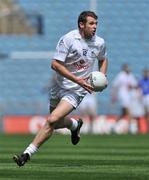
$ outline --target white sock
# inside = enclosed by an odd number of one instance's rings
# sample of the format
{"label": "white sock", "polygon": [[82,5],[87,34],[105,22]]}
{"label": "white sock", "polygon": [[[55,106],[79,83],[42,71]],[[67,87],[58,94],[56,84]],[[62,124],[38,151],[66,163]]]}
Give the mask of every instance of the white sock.
{"label": "white sock", "polygon": [[27,149],[23,152],[25,153],[23,154],[28,153],[30,157],[35,153],[39,150],[38,149],[35,145],[31,144],[26,148]]}
{"label": "white sock", "polygon": [[75,129],[78,127],[78,123],[77,120],[76,120],[72,118],[70,119],[72,122],[72,126],[70,128],[71,131],[77,130]]}

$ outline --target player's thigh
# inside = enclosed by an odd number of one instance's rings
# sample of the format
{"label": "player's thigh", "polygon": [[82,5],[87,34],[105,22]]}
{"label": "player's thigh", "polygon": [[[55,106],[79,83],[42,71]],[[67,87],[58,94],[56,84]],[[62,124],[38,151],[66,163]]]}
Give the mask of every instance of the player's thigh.
{"label": "player's thigh", "polygon": [[57,120],[64,118],[64,117],[74,110],[74,108],[72,104],[71,104],[67,101],[62,99],[59,103],[55,109],[54,108],[51,114],[52,116],[56,117]]}
{"label": "player's thigh", "polygon": [[[54,129],[57,129],[65,127],[64,126],[64,118],[61,118],[59,119],[55,122],[53,124]],[[54,111],[56,107],[50,106],[50,114]]]}
{"label": "player's thigh", "polygon": [[125,96],[127,95],[123,96],[119,96],[119,102],[122,107],[129,108],[129,107],[131,103],[129,96]]}

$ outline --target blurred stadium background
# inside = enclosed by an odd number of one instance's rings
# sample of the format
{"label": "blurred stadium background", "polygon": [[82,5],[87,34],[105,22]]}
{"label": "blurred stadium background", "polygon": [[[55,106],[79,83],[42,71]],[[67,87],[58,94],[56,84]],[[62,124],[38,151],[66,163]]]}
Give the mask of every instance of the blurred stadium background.
{"label": "blurred stadium background", "polygon": [[44,116],[48,114],[48,94],[43,92],[43,88],[47,85],[52,74],[50,67],[50,62],[58,40],[62,35],[75,28],[77,28],[77,18],[81,11],[88,10],[94,10],[100,18],[99,21],[98,34],[106,40],[109,62],[109,68],[108,72],[109,86],[102,94],[98,96],[98,114],[119,114],[119,107],[110,105],[110,92],[112,80],[119,71],[122,63],[128,62],[133,72],[139,77],[143,68],[148,64],[149,36],[148,37],[149,25],[148,21],[149,17],[148,4],[148,0],[138,1],[140,0],[108,0],[104,1],[100,0],[59,0],[43,0],[0,0],[0,81],[0,108],[1,124],[4,116],[17,115],[42,115]]}

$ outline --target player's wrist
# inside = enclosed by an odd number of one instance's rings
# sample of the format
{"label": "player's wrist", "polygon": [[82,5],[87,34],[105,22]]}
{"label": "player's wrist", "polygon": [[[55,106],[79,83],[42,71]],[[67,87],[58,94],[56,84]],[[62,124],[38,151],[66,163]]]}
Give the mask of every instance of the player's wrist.
{"label": "player's wrist", "polygon": [[80,78],[79,77],[75,77],[74,80],[74,82],[80,85]]}

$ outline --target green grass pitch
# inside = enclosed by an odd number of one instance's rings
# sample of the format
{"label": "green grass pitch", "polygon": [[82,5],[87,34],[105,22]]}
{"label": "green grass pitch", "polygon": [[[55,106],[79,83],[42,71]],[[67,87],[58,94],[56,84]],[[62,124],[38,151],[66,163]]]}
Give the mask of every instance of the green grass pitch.
{"label": "green grass pitch", "polygon": [[4,135],[0,134],[0,179],[5,180],[39,180],[92,180],[111,180],[115,179],[120,180],[128,180],[126,179],[135,180],[144,180],[149,179],[149,135],[82,135],[81,140],[79,144],[75,146],[70,143],[70,135],[55,135],[41,147],[40,151],[35,155],[32,158],[25,166],[20,168],[16,166],[12,159],[13,154],[22,152],[32,140],[33,136],[25,135]]}

